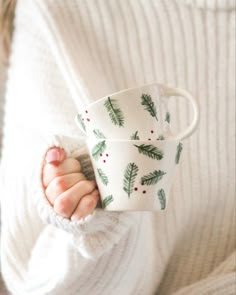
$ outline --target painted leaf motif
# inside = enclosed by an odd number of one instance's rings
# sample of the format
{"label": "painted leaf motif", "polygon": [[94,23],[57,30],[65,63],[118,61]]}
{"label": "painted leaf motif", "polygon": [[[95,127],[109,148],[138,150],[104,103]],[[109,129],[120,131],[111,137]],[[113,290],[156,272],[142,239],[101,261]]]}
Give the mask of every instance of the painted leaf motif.
{"label": "painted leaf motif", "polygon": [[112,100],[109,96],[104,104],[108,112],[109,116],[111,120],[114,125],[118,125],[120,127],[124,127],[124,115],[121,109],[119,108],[117,100],[113,99]]}
{"label": "painted leaf motif", "polygon": [[164,210],[166,206],[166,198],[165,193],[163,189],[161,189],[158,191],[158,195],[160,202],[161,206],[161,210]]}
{"label": "painted leaf motif", "polygon": [[97,138],[102,139],[106,139],[105,135],[98,129],[94,129],[93,132],[96,137]]}
{"label": "painted leaf motif", "polygon": [[140,140],[140,139],[138,135],[138,131],[137,131],[132,135],[131,135],[130,139],[133,140]]}
{"label": "painted leaf motif", "polygon": [[108,179],[107,175],[101,170],[103,169],[98,168],[97,171],[100,179],[103,184],[107,186],[109,182]]}
{"label": "painted leaf motif", "polygon": [[151,95],[147,94],[142,94],[141,99],[141,103],[144,107],[145,110],[149,112],[152,117],[156,117],[155,118],[158,122],[157,113],[156,107],[151,97]]}
{"label": "painted leaf motif", "polygon": [[141,184],[146,185],[153,185],[157,183],[157,182],[161,180],[166,173],[166,172],[159,170],[154,170],[153,172],[149,173],[149,174],[142,177],[141,180]]}
{"label": "painted leaf motif", "polygon": [[135,181],[138,171],[139,170],[137,165],[134,163],[129,163],[125,171],[123,182],[123,188],[124,190],[128,195],[129,198],[130,196],[133,191]]}
{"label": "painted leaf motif", "polygon": [[162,135],[158,135],[160,136],[156,139],[159,140],[165,140],[164,136]]}
{"label": "painted leaf motif", "polygon": [[133,145],[138,148],[139,153],[140,153],[153,159],[160,160],[163,158],[164,154],[160,149],[153,145],[142,144],[140,145]]}
{"label": "painted leaf motif", "polygon": [[112,202],[114,201],[113,196],[114,195],[110,195],[108,196],[103,200],[102,204],[103,206],[101,207],[105,208]]}
{"label": "painted leaf motif", "polygon": [[101,154],[105,151],[106,147],[106,141],[104,141],[106,140],[102,141],[95,145],[92,150],[92,155],[95,160],[98,160],[99,156],[100,158],[100,154]]}
{"label": "painted leaf motif", "polygon": [[86,132],[86,127],[82,119],[82,115],[81,114],[77,114],[77,118],[76,116],[77,120],[77,122],[81,125],[82,129]]}
{"label": "painted leaf motif", "polygon": [[177,150],[175,159],[175,163],[178,164],[179,164],[179,162],[181,154],[183,148],[183,144],[181,143],[179,143],[177,147]]}
{"label": "painted leaf motif", "polygon": [[169,123],[170,123],[170,113],[168,111],[166,114],[165,121]]}

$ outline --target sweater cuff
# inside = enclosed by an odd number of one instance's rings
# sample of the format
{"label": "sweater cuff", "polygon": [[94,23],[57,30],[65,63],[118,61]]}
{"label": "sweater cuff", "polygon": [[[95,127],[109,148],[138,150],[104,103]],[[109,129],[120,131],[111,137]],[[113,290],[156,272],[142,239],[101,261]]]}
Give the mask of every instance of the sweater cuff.
{"label": "sweater cuff", "polygon": [[121,238],[133,225],[137,224],[139,217],[139,213],[131,212],[123,212],[105,211],[100,208],[95,209],[93,213],[81,220],[76,221],[72,221],[57,214],[45,196],[42,180],[42,169],[46,152],[50,148],[56,146],[64,149],[66,153],[67,157],[73,157],[79,159],[81,162],[82,171],[88,179],[94,179],[93,170],[85,142],[77,138],[69,137],[61,135],[55,135],[50,137],[45,145],[41,147],[40,158],[37,162],[35,168],[34,175],[33,197],[39,216],[45,224],[51,224],[58,228],[68,232],[69,238],[73,246],[77,248],[81,255],[87,258],[97,258],[110,249],[114,244],[118,242]]}

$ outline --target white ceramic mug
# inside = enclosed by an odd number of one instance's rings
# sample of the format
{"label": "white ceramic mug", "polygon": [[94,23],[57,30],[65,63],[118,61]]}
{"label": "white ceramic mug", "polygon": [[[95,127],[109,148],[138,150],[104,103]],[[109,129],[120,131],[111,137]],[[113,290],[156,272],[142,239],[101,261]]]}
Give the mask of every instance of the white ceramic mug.
{"label": "white ceramic mug", "polygon": [[[185,90],[157,83],[153,83],[138,87],[126,89],[106,96],[90,104],[76,116],[75,120],[77,124],[87,137],[103,139],[150,140],[154,140],[172,138],[172,139],[181,140],[191,135],[197,127],[199,116],[198,106],[192,95]],[[169,98],[174,96],[181,97],[187,100],[191,105],[193,109],[193,118],[191,124],[182,132],[173,136],[170,126],[171,115],[168,109]]]}
{"label": "white ceramic mug", "polygon": [[141,211],[164,210],[167,205],[169,192],[174,178],[175,171],[178,165],[182,149],[182,143],[177,140],[147,141],[135,140],[115,140],[87,138],[87,145],[90,153],[98,187],[100,192],[102,206],[104,210],[115,211]]}

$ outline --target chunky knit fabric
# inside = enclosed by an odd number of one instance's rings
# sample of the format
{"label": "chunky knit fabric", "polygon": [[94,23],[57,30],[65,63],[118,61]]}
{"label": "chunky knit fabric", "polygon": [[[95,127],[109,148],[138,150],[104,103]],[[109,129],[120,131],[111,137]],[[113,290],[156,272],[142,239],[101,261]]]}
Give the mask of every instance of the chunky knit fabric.
{"label": "chunky knit fabric", "polygon": [[[16,7],[15,30],[7,78],[2,158],[0,173],[0,191],[2,212],[1,247],[1,261],[2,275],[9,293],[19,295],[73,295],[77,294],[130,295],[166,295],[235,294],[235,284],[235,146],[235,1],[200,0],[196,1],[112,0],[72,0],[68,1],[40,0],[19,0]],[[94,213],[81,221],[73,222],[57,215],[47,202],[41,184],[41,168],[45,151],[52,146],[63,147],[69,157],[76,157],[84,161],[83,170],[92,179],[93,173],[84,146],[84,140],[74,121],[74,117],[81,107],[104,96],[126,88],[154,82],[154,81],[180,87],[192,92],[200,106],[201,117],[198,131],[186,141],[182,158],[166,211],[158,212],[107,212],[97,208]],[[190,109],[180,102],[173,106],[177,111],[172,120],[176,130],[183,130],[191,118]]]}

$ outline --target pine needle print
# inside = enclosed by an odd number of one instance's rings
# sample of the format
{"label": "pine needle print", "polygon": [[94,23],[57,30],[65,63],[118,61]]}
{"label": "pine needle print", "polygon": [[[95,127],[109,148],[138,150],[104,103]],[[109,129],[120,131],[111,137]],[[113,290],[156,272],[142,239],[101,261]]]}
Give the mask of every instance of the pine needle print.
{"label": "pine needle print", "polygon": [[109,96],[108,98],[104,104],[109,114],[109,116],[111,120],[114,125],[118,125],[120,127],[124,127],[124,115],[122,111],[118,106],[117,100],[113,99],[112,100]]}
{"label": "pine needle print", "polygon": [[102,203],[102,207],[105,208],[113,201],[114,201],[113,197],[114,196],[110,195],[108,196],[104,199]]}
{"label": "pine needle print", "polygon": [[102,170],[103,169],[98,168],[97,171],[100,179],[102,183],[106,186],[108,185],[109,181],[108,182],[108,177],[106,175]]}
{"label": "pine needle print", "polygon": [[165,193],[163,189],[161,189],[158,191],[158,195],[160,202],[161,206],[161,210],[164,210],[166,206],[166,200]]}
{"label": "pine needle print", "polygon": [[76,116],[77,120],[77,122],[81,125],[82,129],[86,132],[86,127],[82,119],[82,115],[81,114],[77,114],[77,118]]}
{"label": "pine needle print", "polygon": [[170,123],[170,113],[168,111],[166,114],[165,121],[169,123]]}
{"label": "pine needle print", "polygon": [[175,159],[175,163],[178,164],[179,164],[180,156],[183,148],[183,144],[181,143],[179,143],[177,147],[177,150]]}
{"label": "pine needle print", "polygon": [[163,135],[159,135],[158,139],[156,140],[165,140],[164,136]]}
{"label": "pine needle print", "polygon": [[163,153],[160,149],[153,145],[142,144],[140,145],[133,145],[138,148],[139,153],[140,153],[153,159],[160,160],[162,159],[164,154]]}
{"label": "pine needle print", "polygon": [[154,103],[150,95],[146,94],[142,94],[141,98],[142,102],[141,103],[144,107],[146,111],[148,111],[151,115],[153,118],[154,116],[157,121],[158,121],[157,115],[157,111]]}
{"label": "pine needle print", "polygon": [[95,160],[98,160],[99,156],[100,158],[100,154],[101,154],[105,151],[106,147],[106,141],[104,141],[106,140],[102,141],[95,145],[92,150],[92,155]]}
{"label": "pine needle print", "polygon": [[138,131],[137,131],[132,135],[131,135],[130,139],[133,140],[140,140],[140,137],[138,135]]}
{"label": "pine needle print", "polygon": [[106,139],[106,138],[102,132],[98,129],[94,129],[93,132],[96,137],[96,138],[101,139]]}
{"label": "pine needle print", "polygon": [[125,171],[123,183],[123,188],[124,190],[128,195],[129,198],[130,196],[133,191],[135,181],[138,171],[139,170],[137,165],[134,163],[129,163]]}
{"label": "pine needle print", "polygon": [[141,180],[141,184],[146,185],[153,185],[157,183],[157,182],[161,180],[166,173],[166,172],[160,170],[156,170],[153,172],[149,173],[149,174],[142,177]]}

